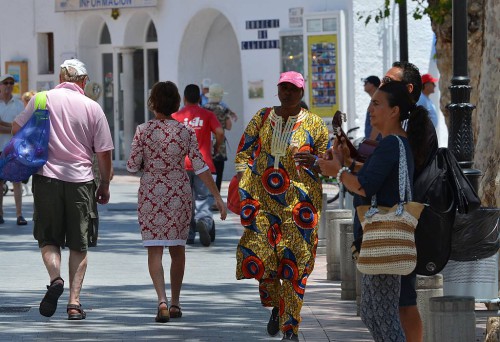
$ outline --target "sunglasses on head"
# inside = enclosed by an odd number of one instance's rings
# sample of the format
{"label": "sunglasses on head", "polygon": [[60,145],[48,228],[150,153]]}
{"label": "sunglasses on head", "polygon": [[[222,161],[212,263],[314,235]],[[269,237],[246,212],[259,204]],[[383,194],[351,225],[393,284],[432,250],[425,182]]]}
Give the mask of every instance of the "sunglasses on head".
{"label": "sunglasses on head", "polygon": [[14,82],[12,81],[5,81],[1,83],[4,85],[14,85]]}
{"label": "sunglasses on head", "polygon": [[386,84],[391,82],[394,81],[393,79],[388,76],[384,76],[381,81],[382,84]]}

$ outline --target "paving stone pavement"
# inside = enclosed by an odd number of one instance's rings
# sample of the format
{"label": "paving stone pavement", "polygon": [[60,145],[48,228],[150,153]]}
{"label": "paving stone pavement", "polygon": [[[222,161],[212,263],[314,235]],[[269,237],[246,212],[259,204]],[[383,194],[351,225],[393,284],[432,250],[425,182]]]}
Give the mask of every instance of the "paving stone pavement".
{"label": "paving stone pavement", "polygon": [[[186,247],[186,270],[181,296],[183,317],[164,324],[155,323],[156,297],[147,269],[147,254],[141,243],[136,213],[138,177],[121,174],[111,182],[111,203],[100,208],[99,246],[90,250],[88,268],[80,300],[87,312],[87,319],[82,321],[66,321],[65,307],[68,296],[68,285],[59,301],[57,312],[50,318],[40,316],[38,306],[49,280],[36,243],[32,236],[32,196],[23,197],[24,215],[29,222],[27,226],[16,226],[14,203],[12,193],[4,197],[5,223],[0,226],[0,341],[193,341],[279,341],[280,337],[268,337],[265,331],[270,312],[259,304],[257,282],[253,280],[237,281],[235,277],[235,250],[242,228],[236,215],[230,214],[225,222],[215,214],[217,234],[216,241],[209,247],[203,247],[197,239],[195,245]],[[340,282],[326,280],[326,260],[324,255],[318,255],[315,268],[308,282],[304,302],[300,332],[300,341],[373,341],[357,314],[355,302],[340,300]],[[68,281],[67,268],[68,250],[63,250],[62,277]],[[168,292],[169,258],[165,250],[164,263]],[[227,181],[222,190],[223,196],[227,195]]]}

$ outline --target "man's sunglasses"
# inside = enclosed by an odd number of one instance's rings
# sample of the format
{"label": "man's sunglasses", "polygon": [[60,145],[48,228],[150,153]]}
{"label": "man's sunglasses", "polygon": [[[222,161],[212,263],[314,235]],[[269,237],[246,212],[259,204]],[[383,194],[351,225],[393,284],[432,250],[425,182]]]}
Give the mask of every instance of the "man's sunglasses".
{"label": "man's sunglasses", "polygon": [[12,81],[6,81],[2,82],[2,84],[7,86],[8,85],[14,85],[14,82]]}

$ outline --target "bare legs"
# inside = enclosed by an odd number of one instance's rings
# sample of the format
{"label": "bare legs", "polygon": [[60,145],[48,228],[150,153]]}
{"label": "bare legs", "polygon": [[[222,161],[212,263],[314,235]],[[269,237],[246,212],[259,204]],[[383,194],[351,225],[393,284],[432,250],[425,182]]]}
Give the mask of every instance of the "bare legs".
{"label": "bare legs", "polygon": [[14,182],[13,185],[14,195],[16,210],[16,218],[20,216],[22,216],[22,183],[20,182]]}
{"label": "bare legs", "polygon": [[[170,278],[172,295],[171,304],[179,306],[180,294],[183,280],[185,265],[185,246],[170,246],[169,251],[171,258]],[[167,298],[165,288],[164,270],[162,264],[163,246],[153,246],[147,247],[148,251],[148,265],[149,271],[158,299],[158,303],[167,302]]]}
{"label": "bare legs", "polygon": [[80,304],[80,294],[83,282],[87,267],[87,251],[82,252],[73,250],[70,250],[69,265],[70,296],[69,297],[68,304]]}
{"label": "bare legs", "polygon": [[416,305],[412,306],[405,306],[399,308],[400,319],[406,338],[407,342],[423,342],[423,326],[421,318],[418,309]]}
{"label": "bare legs", "polygon": [[[22,186],[21,182],[13,182],[14,196],[15,203],[16,209],[16,218],[20,216],[22,216]],[[2,216],[4,215],[3,208],[3,186],[4,182],[2,180],[0,183],[0,215]]]}
{"label": "bare legs", "polygon": [[171,258],[170,280],[171,284],[171,304],[174,305],[179,306],[180,300],[180,293],[182,285],[185,267],[185,246],[169,246],[169,251]]}
{"label": "bare legs", "polygon": [[3,193],[3,189],[4,181],[2,181],[4,180],[0,181],[0,216],[2,216],[4,215],[3,208],[3,197],[4,197]]}
{"label": "bare legs", "polygon": [[148,266],[150,275],[155,289],[157,294],[158,299],[158,303],[167,302],[165,287],[164,272],[162,264],[163,246],[150,246],[152,247],[147,247],[148,251]]}
{"label": "bare legs", "polygon": [[[70,294],[68,302],[70,304],[80,304],[80,294],[83,282],[87,267],[87,251],[82,252],[73,250],[70,250],[69,263],[69,278]],[[60,276],[61,256],[61,252],[59,247],[52,245],[48,245],[41,248],[42,258],[49,275],[51,281]]]}
{"label": "bare legs", "polygon": [[61,254],[60,248],[56,246],[52,245],[48,245],[41,248],[42,258],[46,268],[49,275],[50,281],[60,276]]}

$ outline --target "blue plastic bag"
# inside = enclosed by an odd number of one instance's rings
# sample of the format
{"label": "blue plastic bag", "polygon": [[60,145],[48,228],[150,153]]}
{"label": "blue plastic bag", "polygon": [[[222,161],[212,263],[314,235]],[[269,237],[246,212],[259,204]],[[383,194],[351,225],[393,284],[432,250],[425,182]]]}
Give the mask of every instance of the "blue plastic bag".
{"label": "blue plastic bag", "polygon": [[50,131],[50,126],[49,113],[46,107],[46,92],[41,92],[36,94],[35,103],[35,110],[33,114],[26,124],[15,134],[4,148],[0,157],[0,179],[16,182],[22,181],[27,179],[34,174],[47,162],[48,156],[48,146]]}

